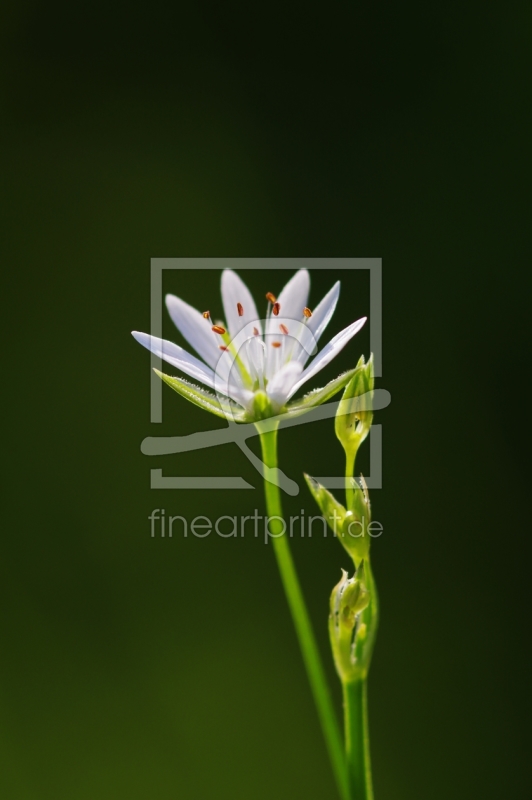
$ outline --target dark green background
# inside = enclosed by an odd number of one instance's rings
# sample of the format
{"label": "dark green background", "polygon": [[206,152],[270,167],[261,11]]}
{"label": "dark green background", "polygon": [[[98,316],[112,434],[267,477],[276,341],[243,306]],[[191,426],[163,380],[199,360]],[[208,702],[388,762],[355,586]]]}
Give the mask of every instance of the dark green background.
{"label": "dark green background", "polygon": [[[528,451],[529,209],[529,6],[331,3],[323,5],[259,6],[13,2],[4,7],[2,30],[3,161],[4,457],[7,490],[3,516],[1,666],[1,796],[9,800],[335,798],[335,790],[271,550],[256,539],[150,540],[147,516],[157,506],[175,514],[246,514],[263,504],[257,476],[235,446],[159,460],[166,474],[241,474],[259,488],[253,492],[178,493],[149,491],[149,460],[138,451],[142,437],[161,432],[149,423],[149,358],[128,333],[149,327],[149,259],[153,256],[383,256],[384,262],[384,387],[392,392],[392,405],[378,416],[384,432],[384,489],[373,493],[374,513],[386,530],[373,551],[381,597],[382,623],[369,685],[376,800],[530,797],[530,780]],[[327,596],[346,561],[337,542],[317,538],[294,541],[294,553],[333,683],[326,633]],[[292,476],[334,473],[343,462],[329,423],[287,432],[281,440],[282,466]],[[169,289],[202,308],[217,304],[219,274],[202,272],[171,277]],[[186,433],[217,423],[165,389],[165,433]],[[330,333],[367,311],[367,278],[343,274],[344,290]],[[326,375],[352,365],[370,344],[363,331]],[[256,273],[254,291],[279,290],[280,275]],[[315,274],[312,305],[337,276]],[[288,514],[313,507],[306,491],[286,504]]]}

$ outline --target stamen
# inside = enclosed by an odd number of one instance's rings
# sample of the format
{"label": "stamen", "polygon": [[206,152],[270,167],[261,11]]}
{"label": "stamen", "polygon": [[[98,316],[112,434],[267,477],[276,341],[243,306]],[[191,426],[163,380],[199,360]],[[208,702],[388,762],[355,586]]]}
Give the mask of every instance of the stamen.
{"label": "stamen", "polygon": [[272,342],[272,346],[275,348],[277,348],[281,347],[281,342],[275,341],[276,342]]}
{"label": "stamen", "polygon": [[265,296],[266,296],[266,298],[270,303],[275,304],[276,302],[276,298],[274,294],[270,292],[267,292]]}
{"label": "stamen", "polygon": [[282,333],[287,334],[289,333],[289,331],[286,325],[283,324],[279,324],[281,325],[279,326]]}
{"label": "stamen", "polygon": [[227,351],[230,349],[227,346],[223,345],[219,345],[219,349],[223,351]]}
{"label": "stamen", "polygon": [[310,318],[312,316],[312,312],[308,307],[304,307],[303,312],[303,313],[306,318]]}
{"label": "stamen", "polygon": [[246,344],[249,362],[250,374],[253,380],[259,384],[261,390],[264,391],[264,374],[266,347],[261,338],[254,337],[247,340]]}
{"label": "stamen", "polygon": [[210,311],[204,311],[203,314],[203,318],[208,319],[210,319]]}
{"label": "stamen", "polygon": [[220,335],[224,335],[226,332],[225,328],[219,325],[216,325],[212,326],[212,331]]}
{"label": "stamen", "polygon": [[278,302],[275,302],[273,306],[273,307],[272,311],[275,316],[278,316],[280,311],[281,306],[280,305]]}
{"label": "stamen", "polygon": [[253,327],[253,332],[254,336],[258,336],[259,334],[259,330],[255,327]]}
{"label": "stamen", "polygon": [[238,316],[241,317],[243,316],[244,312],[244,310],[242,304],[239,302],[237,302],[237,306]]}

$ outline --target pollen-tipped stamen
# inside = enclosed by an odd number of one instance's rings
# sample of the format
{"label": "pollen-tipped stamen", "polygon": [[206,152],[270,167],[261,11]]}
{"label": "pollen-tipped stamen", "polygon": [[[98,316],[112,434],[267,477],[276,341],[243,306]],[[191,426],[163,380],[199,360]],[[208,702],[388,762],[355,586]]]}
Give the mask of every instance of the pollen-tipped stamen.
{"label": "pollen-tipped stamen", "polygon": [[252,388],[253,384],[253,379],[249,369],[242,359],[242,357],[236,348],[230,333],[221,325],[215,325],[213,328],[216,337],[221,335],[224,346],[219,345],[219,349],[230,354],[227,356],[220,356],[224,358],[232,357],[233,363],[233,369],[235,369],[246,387]]}
{"label": "pollen-tipped stamen", "polygon": [[270,320],[273,306],[277,301],[275,295],[271,292],[267,292],[265,296],[268,302],[266,313],[266,332],[268,329],[268,321]]}
{"label": "pollen-tipped stamen", "polygon": [[[312,316],[312,312],[311,309],[305,306],[302,312],[303,315],[298,325],[296,333],[292,337],[293,341],[287,356],[287,361],[294,359],[294,354],[298,345],[302,346],[301,335],[303,329],[306,325],[308,321]],[[295,357],[300,358],[300,351]],[[310,355],[308,352],[306,356]]]}
{"label": "pollen-tipped stamen", "polygon": [[229,337],[224,327],[220,325],[214,325],[211,318],[210,311],[207,310],[202,313],[203,318],[208,321],[215,338],[218,348],[222,351],[227,351],[230,349],[225,345],[219,345],[218,342],[219,341],[218,336],[222,336],[224,339]]}

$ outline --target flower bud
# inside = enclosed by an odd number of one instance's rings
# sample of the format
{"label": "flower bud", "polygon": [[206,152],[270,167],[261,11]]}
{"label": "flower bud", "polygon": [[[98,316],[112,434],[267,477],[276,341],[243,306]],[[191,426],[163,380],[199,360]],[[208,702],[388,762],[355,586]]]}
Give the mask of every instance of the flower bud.
{"label": "flower bud", "polygon": [[342,681],[350,681],[362,676],[367,669],[371,653],[366,651],[365,644],[367,640],[367,624],[365,617],[369,608],[371,597],[366,585],[364,563],[362,562],[356,571],[353,578],[349,578],[347,572],[342,569],[342,578],[332,592],[330,602],[329,630],[335,665]]}
{"label": "flower bud", "polygon": [[368,435],[373,418],[372,403],[374,383],[374,369],[373,356],[372,354],[366,364],[362,355],[354,373],[346,387],[336,415],[335,424],[336,434],[348,456],[353,460],[360,445]]}

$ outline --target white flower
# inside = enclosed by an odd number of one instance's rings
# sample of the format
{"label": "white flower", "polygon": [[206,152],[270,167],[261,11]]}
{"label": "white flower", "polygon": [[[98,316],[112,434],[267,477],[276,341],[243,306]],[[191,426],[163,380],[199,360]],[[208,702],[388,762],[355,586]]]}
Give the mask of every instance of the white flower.
{"label": "white flower", "polygon": [[[202,360],[172,342],[134,331],[133,335],[138,342],[168,363],[215,391],[218,397],[181,379],[159,374],[173,388],[188,399],[220,416],[230,416],[237,421],[250,421],[280,413],[299,388],[328,364],[367,321],[365,317],[354,322],[338,334],[305,366],[310,356],[316,352],[316,345],[337,306],[341,282],[336,283],[312,312],[307,306],[311,277],[306,269],[299,270],[288,282],[278,297],[267,294],[268,310],[265,318],[261,320],[249,290],[237,274],[228,268],[222,272],[221,291],[226,321],[214,324],[208,311],[201,313],[174,295],[166,295],[166,305],[173,322]],[[310,393],[302,402],[290,405],[287,410],[299,414],[307,408],[323,402],[346,385],[352,374],[351,370],[333,381],[324,389]]]}

